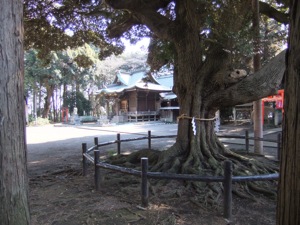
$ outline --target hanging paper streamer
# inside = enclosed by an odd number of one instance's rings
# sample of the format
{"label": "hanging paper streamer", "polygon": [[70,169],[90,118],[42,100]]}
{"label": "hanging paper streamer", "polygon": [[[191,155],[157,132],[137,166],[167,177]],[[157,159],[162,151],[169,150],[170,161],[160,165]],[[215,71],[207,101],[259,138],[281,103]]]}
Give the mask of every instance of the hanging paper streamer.
{"label": "hanging paper streamer", "polygon": [[216,133],[220,131],[220,116],[219,109],[215,114],[214,130]]}
{"label": "hanging paper streamer", "polygon": [[196,129],[195,118],[193,117],[191,122],[192,124],[193,132],[195,136],[196,134]]}

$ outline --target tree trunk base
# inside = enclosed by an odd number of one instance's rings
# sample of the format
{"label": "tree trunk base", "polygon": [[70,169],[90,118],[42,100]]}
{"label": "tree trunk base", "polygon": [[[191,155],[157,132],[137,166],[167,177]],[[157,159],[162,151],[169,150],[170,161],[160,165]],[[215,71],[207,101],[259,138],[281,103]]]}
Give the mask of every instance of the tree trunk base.
{"label": "tree trunk base", "polygon": [[[212,154],[208,157],[200,151],[190,150],[188,154],[184,154],[179,143],[175,143],[172,147],[164,151],[151,150],[145,149],[132,153],[126,156],[116,156],[109,159],[112,164],[116,164],[128,167],[140,167],[140,157],[148,157],[149,161],[149,170],[153,172],[162,172],[182,174],[197,174],[201,176],[224,176],[224,171],[223,164],[225,160],[230,160],[233,164],[233,176],[247,176],[263,174],[268,174],[278,172],[278,163],[261,156],[259,156],[252,154],[239,154],[233,151],[228,150],[220,145],[218,151],[223,153]],[[216,182],[211,183],[197,182],[192,182],[188,181],[183,183],[183,189],[191,191],[196,194],[201,202],[207,204],[217,204],[220,198],[223,194],[223,184]],[[258,181],[256,182],[236,182],[233,186],[233,193],[242,198],[249,198],[255,200],[255,194],[259,193],[267,196],[274,197],[276,196],[276,187],[277,182],[273,181]],[[162,187],[166,188],[171,181],[163,181],[151,181],[154,191],[156,188]],[[174,189],[169,191],[173,193]]]}

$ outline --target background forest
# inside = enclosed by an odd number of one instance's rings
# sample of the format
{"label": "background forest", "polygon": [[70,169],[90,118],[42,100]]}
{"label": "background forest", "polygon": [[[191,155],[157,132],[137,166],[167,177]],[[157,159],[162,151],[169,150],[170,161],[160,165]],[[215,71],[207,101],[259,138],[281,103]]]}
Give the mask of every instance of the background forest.
{"label": "background forest", "polygon": [[78,108],[78,115],[91,115],[98,116],[100,106],[104,104],[102,99],[95,99],[95,91],[112,82],[115,77],[117,71],[122,68],[137,67],[146,65],[147,51],[142,47],[139,49],[134,48],[130,51],[130,45],[127,45],[129,49],[119,56],[112,55],[101,61],[98,57],[99,49],[87,43],[80,47],[73,49],[69,48],[61,51],[52,51],[49,55],[47,61],[39,58],[38,50],[30,49],[25,52],[25,94],[28,107],[29,117],[29,123],[35,118],[35,116],[49,119],[54,122],[60,122],[61,118],[61,107],[68,107],[71,114],[75,106]]}

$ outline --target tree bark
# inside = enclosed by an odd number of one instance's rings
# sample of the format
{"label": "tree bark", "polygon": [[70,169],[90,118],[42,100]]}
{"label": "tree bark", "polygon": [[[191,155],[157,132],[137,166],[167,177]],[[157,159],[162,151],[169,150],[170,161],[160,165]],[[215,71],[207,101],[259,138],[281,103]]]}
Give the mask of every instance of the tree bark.
{"label": "tree bark", "polygon": [[221,166],[220,160],[225,159],[222,156],[225,150],[224,146],[219,142],[214,131],[214,121],[215,113],[219,108],[207,104],[209,98],[208,94],[215,88],[211,85],[207,85],[207,80],[204,78],[209,75],[214,74],[226,67],[229,60],[226,53],[218,49],[212,49],[207,56],[207,60],[201,64],[202,51],[198,36],[190,31],[183,31],[185,39],[175,45],[177,54],[176,61],[176,69],[174,79],[174,89],[178,97],[180,107],[177,138],[174,146],[162,153],[161,158],[153,169],[166,171],[186,173],[202,173],[209,170],[213,171]]}
{"label": "tree bark", "polygon": [[[261,66],[260,59],[261,46],[260,45],[260,32],[259,5],[259,1],[257,0],[252,0],[252,6],[253,16],[252,20],[253,24],[253,41],[254,45],[253,48],[254,53],[253,56],[253,64],[254,72],[260,71],[259,70]],[[254,133],[254,137],[257,138],[263,138],[263,124],[262,105],[262,101],[263,100],[259,99],[254,102],[253,103],[253,111]],[[263,142],[259,140],[254,140],[254,151],[255,153],[263,155]]]}
{"label": "tree bark", "polygon": [[37,118],[37,89],[35,86],[33,89],[33,101],[32,99],[33,105],[33,110],[34,120],[38,119]]}
{"label": "tree bark", "polygon": [[67,97],[67,85],[64,81],[63,86],[63,97],[62,95],[63,99],[63,105],[62,103],[63,107],[67,107],[67,103],[66,105],[65,100]]}
{"label": "tree bark", "polygon": [[290,25],[288,45],[287,58],[286,64],[287,64],[285,84],[284,118],[283,133],[283,149],[281,153],[280,174],[279,187],[278,192],[279,194],[277,208],[277,225],[296,225],[300,224],[300,150],[300,119],[299,115],[300,109],[300,29],[299,31],[300,23],[300,2],[297,0],[292,0],[290,3]]}
{"label": "tree bark", "polygon": [[56,85],[51,84],[50,85],[48,80],[45,81],[46,91],[47,92],[46,95],[45,100],[44,107],[42,115],[42,118],[48,118],[49,113],[51,104],[51,98],[52,98],[55,86]]}
{"label": "tree bark", "polygon": [[250,102],[262,98],[266,97],[270,95],[276,94],[281,84],[284,75],[285,67],[285,57],[286,51],[283,51],[270,60],[269,63],[262,67],[260,70],[253,74],[248,76],[242,80],[226,89],[213,93],[210,95],[208,100],[210,105],[217,107],[227,107]]}
{"label": "tree bark", "polygon": [[0,223],[7,225],[21,225],[30,224],[30,219],[28,201],[28,183],[26,161],[25,120],[24,93],[23,87],[24,79],[24,70],[23,33],[23,1],[17,0],[1,0],[0,5],[0,95],[0,185]]}
{"label": "tree bark", "polygon": [[37,115],[37,117],[40,117],[41,115],[41,111],[42,113],[41,109],[42,97],[42,84],[43,83],[39,82],[39,86],[38,99]]}
{"label": "tree bark", "polygon": [[[58,122],[57,119],[57,109],[56,108],[57,102],[54,95],[54,91],[53,90],[52,97],[52,101],[53,115],[53,119],[52,117],[53,122]],[[57,89],[56,92],[57,94]],[[54,89],[55,91],[55,88]]]}

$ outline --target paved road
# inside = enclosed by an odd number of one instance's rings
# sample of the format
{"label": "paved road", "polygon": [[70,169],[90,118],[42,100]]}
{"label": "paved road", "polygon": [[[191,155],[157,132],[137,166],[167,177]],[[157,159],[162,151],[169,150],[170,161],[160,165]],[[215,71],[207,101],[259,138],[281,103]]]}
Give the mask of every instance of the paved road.
{"label": "paved road", "polygon": [[[88,124],[73,126],[60,124],[37,127],[27,127],[26,131],[28,151],[28,166],[30,172],[53,170],[53,165],[55,165],[58,169],[68,162],[80,163],[81,157],[81,147],[82,143],[87,143],[88,147],[92,146],[94,141],[94,137],[99,137],[99,143],[115,140],[117,132],[121,134],[121,139],[136,138],[136,137],[147,136],[148,131],[151,130],[151,134],[159,136],[164,135],[176,135],[177,131],[177,124],[167,124],[156,122],[149,122],[145,123],[131,123],[101,127],[95,124]],[[244,126],[221,126],[219,134],[225,134],[244,135],[246,129],[250,129],[250,137],[251,135],[251,128]],[[152,148],[157,149],[165,149],[173,145],[176,139],[152,139]],[[122,143],[122,151],[130,151],[139,149],[144,145],[146,149],[148,142],[146,140]],[[225,138],[220,139],[230,148],[243,149],[245,141],[243,139]],[[277,150],[265,142],[269,147],[265,148],[267,155],[274,158],[277,154]],[[265,138],[272,138],[276,140],[277,137],[276,132],[281,131],[279,129],[265,131],[266,135]],[[106,146],[103,150],[111,151],[116,149],[114,146]],[[249,149],[253,152],[253,148]]]}

